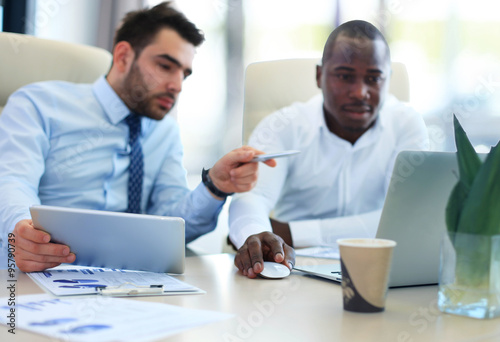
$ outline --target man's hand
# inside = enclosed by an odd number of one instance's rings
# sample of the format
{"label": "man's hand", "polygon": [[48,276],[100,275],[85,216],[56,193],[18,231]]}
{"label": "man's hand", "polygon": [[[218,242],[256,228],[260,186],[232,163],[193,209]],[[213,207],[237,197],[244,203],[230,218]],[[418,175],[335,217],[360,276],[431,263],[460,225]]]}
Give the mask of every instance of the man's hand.
{"label": "man's hand", "polygon": [[290,227],[288,223],[284,222],[278,221],[270,217],[270,221],[273,232],[279,236],[283,239],[285,243],[292,247],[293,247],[293,242]]}
{"label": "man's hand", "polygon": [[[216,162],[209,172],[209,176],[214,184],[219,190],[227,193],[238,192],[245,192],[251,190],[255,185],[257,181],[259,163],[249,161],[256,155],[264,153],[249,146],[244,146],[228,153]],[[273,158],[264,162],[267,165],[272,167],[276,166],[276,162]]]}
{"label": "man's hand", "polygon": [[50,243],[50,234],[37,229],[33,225],[32,220],[25,219],[18,222],[15,227],[13,232],[15,236],[15,258],[17,267],[24,272],[29,272],[40,271],[57,266],[62,263],[71,263],[75,261],[75,254],[71,253],[69,247],[65,245]]}
{"label": "man's hand", "polygon": [[295,253],[292,247],[286,244],[280,236],[270,232],[262,232],[262,233],[250,236],[238,251],[235,257],[235,265],[244,275],[250,278],[255,278],[263,269],[263,261],[271,261],[284,264],[286,266],[291,270],[295,262]]}

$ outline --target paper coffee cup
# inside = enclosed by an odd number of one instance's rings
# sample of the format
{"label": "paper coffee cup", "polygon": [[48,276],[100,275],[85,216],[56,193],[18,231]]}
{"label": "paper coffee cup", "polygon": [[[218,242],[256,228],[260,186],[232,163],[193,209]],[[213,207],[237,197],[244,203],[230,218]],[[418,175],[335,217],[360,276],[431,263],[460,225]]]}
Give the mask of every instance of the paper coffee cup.
{"label": "paper coffee cup", "polygon": [[357,238],[351,239],[342,239],[336,240],[339,246],[342,274],[342,286],[344,309],[348,311],[361,312],[379,312],[385,310],[385,301],[388,288],[388,283],[393,249],[396,245],[396,241],[381,239]]}

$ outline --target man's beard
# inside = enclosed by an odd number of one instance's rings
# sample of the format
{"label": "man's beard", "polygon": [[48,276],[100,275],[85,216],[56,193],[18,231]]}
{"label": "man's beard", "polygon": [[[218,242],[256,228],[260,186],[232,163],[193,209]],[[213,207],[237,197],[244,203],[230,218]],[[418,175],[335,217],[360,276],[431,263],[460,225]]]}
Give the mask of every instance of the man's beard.
{"label": "man's beard", "polygon": [[[129,107],[135,113],[142,116],[148,117],[155,120],[161,120],[170,111],[166,109],[162,112],[160,108],[155,108],[153,101],[157,95],[153,95],[149,93],[149,88],[144,76],[135,62],[132,65],[130,70],[124,81],[123,87],[122,98]],[[161,94],[161,96],[169,96],[174,99],[175,99],[174,95],[167,93],[165,94]]]}

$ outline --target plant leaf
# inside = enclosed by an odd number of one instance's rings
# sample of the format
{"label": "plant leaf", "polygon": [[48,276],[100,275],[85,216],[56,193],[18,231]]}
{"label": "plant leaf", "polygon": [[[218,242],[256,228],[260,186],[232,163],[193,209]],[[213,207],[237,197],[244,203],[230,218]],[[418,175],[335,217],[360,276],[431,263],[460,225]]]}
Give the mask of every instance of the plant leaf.
{"label": "plant leaf", "polygon": [[475,151],[460,123],[454,114],[454,122],[455,140],[457,151],[457,159],[459,170],[460,178],[460,182],[462,182],[466,188],[468,190],[472,184],[480,167],[481,167],[482,163],[479,157]]}
{"label": "plant leaf", "polygon": [[459,180],[454,187],[450,195],[446,208],[445,216],[447,229],[449,233],[455,233],[457,230],[461,212],[463,208],[463,204],[467,197],[468,192],[463,185]]}
{"label": "plant leaf", "polygon": [[455,139],[457,150],[457,162],[459,170],[459,179],[451,193],[447,204],[445,216],[447,228],[450,233],[457,232],[460,219],[465,202],[469,194],[471,186],[482,163],[474,149],[456,116],[454,114],[454,121]]}
{"label": "plant leaf", "polygon": [[477,174],[471,188],[466,200],[463,204],[463,208],[459,220],[457,231],[463,233],[473,233],[487,235],[494,235],[500,233],[500,144],[497,144],[490,152]]}

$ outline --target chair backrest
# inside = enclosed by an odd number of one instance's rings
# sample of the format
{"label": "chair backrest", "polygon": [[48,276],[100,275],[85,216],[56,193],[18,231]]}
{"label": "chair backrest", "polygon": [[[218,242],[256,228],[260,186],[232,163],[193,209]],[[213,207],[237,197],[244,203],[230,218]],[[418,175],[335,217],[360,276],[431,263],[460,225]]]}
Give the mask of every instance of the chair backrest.
{"label": "chair backrest", "polygon": [[0,69],[0,113],[5,105],[9,96],[20,87],[30,83],[48,80],[61,80],[79,83],[92,83],[101,75],[105,74],[110,69],[112,58],[111,53],[101,48],[44,39],[26,35],[2,32],[0,36],[0,52],[1,56]]}
{"label": "chair backrest", "polygon": [[[320,58],[304,58],[302,59],[290,59],[259,62],[248,65],[245,75],[244,102],[243,127],[243,143],[246,144],[255,126],[266,116],[279,109],[296,102],[304,102],[321,92],[316,83],[316,65],[320,62]],[[405,102],[409,102],[409,79],[405,65],[394,61],[391,66],[392,70],[389,92],[394,95],[400,100]]]}

